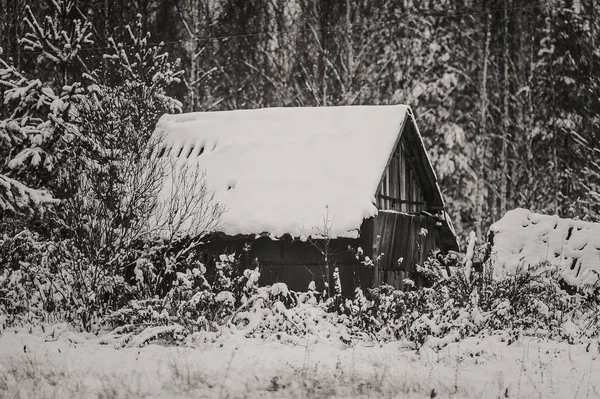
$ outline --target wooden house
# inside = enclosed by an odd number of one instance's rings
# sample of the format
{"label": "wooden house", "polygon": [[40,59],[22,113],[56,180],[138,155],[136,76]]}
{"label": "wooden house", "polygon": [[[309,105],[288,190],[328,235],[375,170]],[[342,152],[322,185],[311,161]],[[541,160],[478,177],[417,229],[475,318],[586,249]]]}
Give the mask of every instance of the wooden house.
{"label": "wooden house", "polygon": [[[227,251],[245,252],[248,267],[255,258],[260,263],[262,284],[284,282],[293,290],[306,290],[312,280],[320,288],[338,267],[344,293],[351,293],[356,286],[366,287],[387,283],[402,289],[404,278],[416,278],[415,267],[423,262],[431,249],[458,250],[456,240],[434,172],[410,108],[404,105],[296,108],[275,108],[165,115],[159,122],[155,133],[161,137],[160,157],[174,158],[180,166],[196,165],[204,170],[207,187],[226,210],[213,234],[207,240],[207,247],[216,253]],[[162,196],[177,196],[179,192],[165,190]]]}

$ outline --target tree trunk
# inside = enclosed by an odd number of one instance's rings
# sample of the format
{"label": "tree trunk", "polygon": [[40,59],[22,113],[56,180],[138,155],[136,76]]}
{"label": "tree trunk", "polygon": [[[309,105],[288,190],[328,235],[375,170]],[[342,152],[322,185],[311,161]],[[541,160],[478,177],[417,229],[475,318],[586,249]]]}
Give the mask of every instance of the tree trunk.
{"label": "tree trunk", "polygon": [[[500,181],[500,215],[503,216],[507,210],[508,193],[507,189],[508,185],[508,161],[507,157],[508,141],[510,138],[509,131],[510,127],[509,120],[509,79],[508,74],[509,52],[508,36],[509,32],[508,26],[509,22],[508,17],[508,10],[504,9],[504,26],[503,71],[503,82],[504,84],[503,91],[502,134],[500,165],[501,172]],[[507,2],[506,7],[511,7],[510,2]]]}
{"label": "tree trunk", "polygon": [[191,3],[190,17],[191,19],[190,23],[192,32],[190,32],[190,66],[190,78],[191,86],[189,89],[190,100],[189,105],[191,111],[197,111],[197,88],[198,72],[197,63],[199,43],[196,36],[197,36],[199,22],[198,19],[198,11],[199,5],[197,1],[193,0]]}
{"label": "tree trunk", "polygon": [[328,89],[327,74],[326,54],[328,47],[328,37],[329,7],[330,9],[329,1],[326,0],[321,3],[320,8],[319,22],[321,46],[320,59],[319,57],[320,63],[321,91],[321,106],[327,106]]}
{"label": "tree trunk", "polygon": [[198,28],[200,23],[199,18],[199,10],[200,4],[198,0],[191,0],[181,3],[175,6],[178,12],[181,23],[185,31],[185,37],[183,49],[187,55],[189,62],[187,70],[187,80],[186,84],[187,94],[187,107],[189,111],[197,111],[198,95],[198,81],[199,77],[198,66],[199,49],[198,32]]}
{"label": "tree trunk", "polygon": [[346,12],[345,16],[346,22],[346,36],[345,40],[347,61],[347,66],[345,87],[346,93],[344,93],[345,101],[346,104],[346,99],[350,93],[354,74],[354,62],[353,39],[353,29],[351,15],[352,0],[346,0]]}
{"label": "tree trunk", "polygon": [[480,95],[481,99],[480,106],[480,131],[477,149],[478,168],[476,196],[476,233],[478,241],[482,243],[483,233],[482,229],[484,217],[483,212],[483,207],[485,200],[485,167],[487,127],[487,108],[488,104],[487,91],[487,78],[489,59],[489,50],[491,37],[490,32],[490,14],[488,13],[486,17],[485,30],[485,38],[483,52],[482,56],[483,60],[483,67],[481,81]]}

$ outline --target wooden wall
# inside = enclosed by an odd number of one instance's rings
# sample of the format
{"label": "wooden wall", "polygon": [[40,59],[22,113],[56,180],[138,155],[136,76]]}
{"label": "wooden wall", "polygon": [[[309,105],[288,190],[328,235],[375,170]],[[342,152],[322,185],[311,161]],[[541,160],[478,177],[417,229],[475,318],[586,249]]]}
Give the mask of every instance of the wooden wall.
{"label": "wooden wall", "polygon": [[[304,242],[299,240],[283,239],[276,241],[264,237],[255,241],[252,246],[252,255],[258,258],[261,265],[261,277],[258,283],[265,285],[272,284],[276,282],[285,282],[291,290],[306,291],[309,283],[314,280],[318,290],[324,290],[327,279],[327,269],[323,253],[326,244],[324,240],[316,240],[312,242]],[[339,268],[343,291],[347,294],[351,294],[355,285],[359,283],[358,278],[358,264],[348,246],[357,247],[355,240],[341,239],[329,241],[329,277],[331,282],[335,267]]]}
{"label": "wooden wall", "polygon": [[[268,237],[253,238],[248,236],[232,237],[216,237],[208,242],[207,248],[214,256],[223,253],[230,253],[235,252],[242,255],[242,268],[253,268],[253,259],[258,259],[261,275],[258,283],[263,286],[279,282],[285,282],[290,289],[297,291],[306,291],[310,282],[315,281],[317,290],[322,291],[325,287],[327,272],[324,256],[321,252],[324,248],[325,242],[321,240],[305,242],[289,237],[273,240]],[[358,285],[365,288],[372,286],[373,269],[365,267],[356,260],[353,252],[360,246],[371,245],[372,239],[367,243],[362,240],[373,236],[366,232],[360,239],[334,239],[329,241],[329,278],[333,285],[332,278],[335,267],[338,267],[344,295],[351,296]],[[250,247],[250,251],[242,251],[247,243]]]}
{"label": "wooden wall", "polygon": [[[331,282],[334,268],[338,266],[344,295],[351,296],[358,285],[364,289],[386,283],[400,289],[404,289],[403,279],[410,278],[419,286],[423,285],[415,271],[415,264],[422,265],[430,251],[436,246],[437,233],[435,225],[436,221],[434,217],[381,210],[376,217],[364,221],[359,239],[334,239],[330,241],[330,261],[329,276]],[[253,260],[258,258],[261,275],[258,283],[263,286],[279,282],[285,282],[291,290],[306,291],[310,282],[315,281],[317,289],[321,291],[325,288],[326,276],[326,267],[322,252],[324,241],[305,242],[289,237],[273,240],[266,236],[258,238],[246,236],[230,237],[223,236],[210,239],[206,247],[213,255],[235,252],[242,255],[242,268],[253,268]],[[365,255],[370,257],[374,263],[374,267],[367,267],[356,260],[354,251],[348,249],[349,245],[354,250],[361,246]],[[247,243],[251,246],[249,251],[242,250]],[[402,263],[397,261],[403,257]]]}
{"label": "wooden wall", "polygon": [[[378,255],[383,253],[375,263],[374,278],[374,285],[377,286],[384,283],[392,285],[399,289],[404,289],[403,279],[410,278],[419,286],[423,284],[415,272],[416,264],[422,265],[430,251],[436,244],[435,218],[430,216],[414,215],[390,211],[380,211],[374,221],[374,233],[373,256],[376,260]],[[400,257],[404,260],[399,262]]]}
{"label": "wooden wall", "polygon": [[394,150],[377,192],[377,204],[379,209],[400,211],[410,213],[417,213],[426,209],[426,205],[423,193],[416,174],[414,163],[414,155],[404,135]]}

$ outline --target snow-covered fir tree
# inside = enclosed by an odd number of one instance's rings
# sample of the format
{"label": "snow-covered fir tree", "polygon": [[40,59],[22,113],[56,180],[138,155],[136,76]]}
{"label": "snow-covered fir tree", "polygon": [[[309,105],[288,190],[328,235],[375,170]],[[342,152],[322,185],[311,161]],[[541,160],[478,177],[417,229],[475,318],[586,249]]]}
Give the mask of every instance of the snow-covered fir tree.
{"label": "snow-covered fir tree", "polygon": [[[44,208],[40,205],[71,197],[78,190],[71,178],[74,170],[82,172],[81,168],[102,165],[102,154],[121,152],[121,157],[134,149],[125,147],[148,139],[158,118],[162,113],[181,111],[181,103],[166,94],[167,86],[178,83],[182,73],[176,63],[171,63],[160,45],[150,44],[139,14],[131,27],[127,26],[129,41],[121,44],[110,38],[103,60],[93,56],[92,25],[86,20],[69,18],[76,4],[69,0],[52,1],[52,11],[40,22],[30,8],[26,9],[26,30],[20,44],[24,52],[37,55],[34,75],[21,72],[10,57],[0,58],[0,84],[4,105],[0,123],[0,153],[5,161],[0,166],[0,212],[29,213]],[[96,118],[102,113],[105,131],[99,132],[89,118]],[[131,101],[105,101],[103,96],[114,100],[115,93],[127,93]],[[114,124],[122,124],[123,120],[132,121],[128,129],[115,129]],[[124,118],[124,111],[135,113]],[[118,105],[125,107],[119,115]],[[111,110],[100,110],[104,106],[110,106]],[[84,109],[92,112],[82,113]]]}

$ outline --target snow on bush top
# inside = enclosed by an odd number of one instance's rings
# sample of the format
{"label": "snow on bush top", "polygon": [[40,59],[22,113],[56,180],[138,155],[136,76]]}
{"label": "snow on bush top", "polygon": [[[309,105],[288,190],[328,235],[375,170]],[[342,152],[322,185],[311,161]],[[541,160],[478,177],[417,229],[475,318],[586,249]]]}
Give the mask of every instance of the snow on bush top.
{"label": "snow on bush top", "polygon": [[377,214],[374,195],[409,108],[403,105],[363,106],[296,108],[274,108],[165,115],[158,121],[156,133],[161,135],[170,156],[176,156],[179,165],[197,165],[205,171],[207,186],[226,210],[221,219],[218,230],[228,235],[268,233],[277,237],[287,233],[295,237],[317,236],[324,231],[324,216],[328,213],[330,224],[329,235],[333,237],[356,237],[363,220]]}
{"label": "snow on bush top", "polygon": [[495,269],[496,273],[509,272],[515,270],[520,264],[524,266],[533,266],[546,261],[561,269],[562,276],[567,283],[573,286],[582,287],[587,284],[594,284],[598,278],[600,271],[600,224],[568,219],[562,219],[557,216],[550,216],[533,213],[525,209],[519,208],[509,212],[500,220],[492,225],[490,230],[493,234],[493,245],[492,254],[496,261]]}

